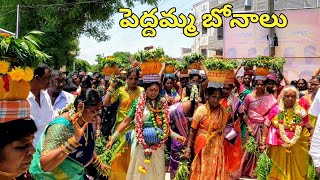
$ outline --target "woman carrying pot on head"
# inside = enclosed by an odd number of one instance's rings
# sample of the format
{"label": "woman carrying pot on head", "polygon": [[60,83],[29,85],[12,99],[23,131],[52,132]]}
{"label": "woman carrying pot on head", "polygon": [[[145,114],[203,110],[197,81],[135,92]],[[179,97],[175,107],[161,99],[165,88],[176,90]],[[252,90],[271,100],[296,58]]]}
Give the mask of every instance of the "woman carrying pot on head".
{"label": "woman carrying pot on head", "polygon": [[[308,155],[310,133],[312,133],[312,127],[309,120],[308,114],[305,108],[299,104],[299,92],[294,86],[286,86],[281,92],[279,100],[279,105],[273,107],[268,116],[261,139],[262,149],[269,145],[269,155],[273,162],[270,178],[280,180],[289,179],[287,180],[296,179],[307,179],[308,166],[309,162],[309,153]],[[280,168],[281,173],[276,169]]]}
{"label": "woman carrying pot on head", "polygon": [[[136,68],[129,68],[126,79],[126,85],[121,87],[117,88],[117,84],[115,82],[111,82],[104,99],[104,106],[107,107],[111,104],[113,104],[119,100],[119,104],[118,109],[116,116],[116,121],[114,127],[116,129],[126,117],[131,106],[134,100],[142,93],[143,89],[142,87],[137,86],[139,81],[140,71]],[[119,146],[111,153],[116,155],[124,150],[121,156],[112,157],[111,166],[113,170],[110,175],[110,179],[125,179],[130,160],[130,149],[127,144],[126,139],[125,133],[133,129],[135,125],[130,124],[125,131],[118,139],[119,143],[115,143]]]}
{"label": "woman carrying pot on head", "polygon": [[[173,131],[186,138],[188,137],[191,120],[195,110],[198,105],[198,100],[199,92],[198,87],[195,83],[191,83],[186,86],[187,90],[186,91],[186,95],[190,98],[185,101],[177,103],[169,107],[169,110],[171,122],[171,127]],[[170,160],[169,164],[170,170],[170,178],[172,179],[174,178],[179,165],[179,163],[181,160],[181,154],[183,150],[184,150],[186,145],[176,140],[172,139],[171,141]]]}
{"label": "woman carrying pot on head", "polygon": [[110,148],[112,144],[127,127],[134,122],[135,129],[128,138],[131,142],[131,157],[126,179],[129,180],[147,180],[151,179],[156,180],[165,180],[165,160],[164,145],[169,136],[181,142],[185,142],[185,138],[173,132],[170,127],[169,109],[166,99],[160,96],[160,77],[157,75],[148,75],[144,77],[145,87],[145,91],[133,103],[129,111],[128,115],[115,131],[107,145]]}
{"label": "woman carrying pot on head", "polygon": [[0,180],[11,180],[18,177],[24,173],[28,171],[31,162],[33,158],[33,154],[35,153],[35,149],[32,143],[33,143],[34,135],[37,130],[35,123],[30,117],[30,106],[28,100],[22,100],[18,101],[0,101],[0,142]]}
{"label": "woman carrying pot on head", "polygon": [[[244,109],[247,113],[247,116],[244,116],[244,121],[247,127],[247,131],[245,137],[245,144],[247,141],[249,136],[252,136],[255,140],[260,145],[263,128],[268,114],[273,107],[277,104],[277,100],[275,99],[273,94],[266,93],[266,77],[256,76],[255,81],[255,89],[251,94],[247,95],[244,101]],[[245,149],[243,156],[241,164],[241,170],[242,176],[254,177],[253,173],[255,166],[256,168],[257,157],[255,153],[250,153]]]}
{"label": "woman carrying pot on head", "polygon": [[30,172],[34,179],[76,179],[78,180],[85,179],[84,170],[91,162],[98,170],[100,170],[103,174],[109,167],[100,161],[94,151],[95,139],[92,123],[94,116],[98,114],[101,108],[101,99],[98,92],[92,89],[88,89],[86,92],[82,93],[75,99],[74,104],[71,104],[66,108],[61,111],[62,114],[50,123],[46,128],[39,140],[35,155],[30,168]]}
{"label": "woman carrying pot on head", "polygon": [[188,158],[190,157],[191,150],[192,146],[195,156],[191,165],[191,172],[190,179],[195,180],[216,179],[220,179],[222,180],[227,179],[227,175],[225,162],[224,141],[224,137],[223,132],[226,126],[228,114],[227,110],[219,104],[222,98],[222,92],[221,88],[208,87],[206,95],[207,95],[207,100],[206,104],[198,107],[195,112],[193,116],[191,127],[188,137],[187,146],[184,156]]}

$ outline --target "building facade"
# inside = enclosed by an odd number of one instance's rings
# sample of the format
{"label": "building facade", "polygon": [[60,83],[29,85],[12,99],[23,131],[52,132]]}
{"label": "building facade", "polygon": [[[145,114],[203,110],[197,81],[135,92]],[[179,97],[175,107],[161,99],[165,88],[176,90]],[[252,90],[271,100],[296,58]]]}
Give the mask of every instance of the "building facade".
{"label": "building facade", "polygon": [[[233,5],[233,12],[256,11],[267,11],[268,7],[268,0],[204,0],[194,5],[192,11],[196,18],[196,25],[199,32],[199,35],[193,38],[193,43],[191,49],[192,53],[196,52],[210,57],[217,55],[223,55],[223,27],[217,28],[206,28],[202,27],[202,15],[209,12],[212,8],[224,6],[222,5],[229,3]],[[320,0],[275,0],[275,10],[293,9],[312,8],[320,7]],[[187,54],[182,51],[182,56]]]}

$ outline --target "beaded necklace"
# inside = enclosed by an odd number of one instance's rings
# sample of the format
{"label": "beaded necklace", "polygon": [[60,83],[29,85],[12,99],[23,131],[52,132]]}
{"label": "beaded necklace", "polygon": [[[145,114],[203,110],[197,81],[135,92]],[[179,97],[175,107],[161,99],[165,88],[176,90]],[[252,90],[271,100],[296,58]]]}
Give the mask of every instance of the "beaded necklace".
{"label": "beaded necklace", "polygon": [[[149,105],[151,104],[146,103],[146,94],[142,93],[139,98],[136,110],[135,118],[137,123],[135,129],[137,134],[137,138],[138,142],[144,151],[145,161],[143,162],[147,164],[151,162],[151,157],[154,151],[161,147],[166,141],[169,135],[170,131],[169,125],[170,121],[169,114],[169,110],[166,99],[161,99],[161,109],[163,110],[154,109]],[[157,133],[157,136],[161,139],[159,143],[155,144],[147,144],[145,141],[143,134],[143,115],[145,103],[147,105],[150,111],[150,115],[156,112],[161,113],[159,112],[163,111],[164,116],[162,116],[162,122],[163,134]],[[142,173],[146,175],[147,171],[146,167],[142,165],[138,167],[138,171]],[[157,127],[159,127],[155,121],[155,120],[156,119],[151,117],[151,121],[153,118],[153,125],[157,131]]]}

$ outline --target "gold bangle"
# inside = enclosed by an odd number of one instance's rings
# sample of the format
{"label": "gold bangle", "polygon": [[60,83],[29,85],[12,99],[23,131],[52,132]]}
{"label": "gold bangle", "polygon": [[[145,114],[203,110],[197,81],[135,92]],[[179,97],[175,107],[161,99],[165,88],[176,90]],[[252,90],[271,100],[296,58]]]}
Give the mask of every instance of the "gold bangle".
{"label": "gold bangle", "polygon": [[68,154],[72,153],[76,148],[77,147],[75,147],[67,141],[65,143],[60,146],[63,151]]}
{"label": "gold bangle", "polygon": [[62,151],[63,152],[68,155],[72,152],[73,151],[71,151],[64,146],[66,145],[61,145],[60,148]]}
{"label": "gold bangle", "polygon": [[70,144],[76,148],[80,146],[82,146],[75,138],[74,136],[73,136],[69,138],[68,141]]}
{"label": "gold bangle", "polygon": [[76,149],[76,147],[67,141],[64,143],[65,148],[66,147],[67,148],[71,151],[74,151],[72,150]]}

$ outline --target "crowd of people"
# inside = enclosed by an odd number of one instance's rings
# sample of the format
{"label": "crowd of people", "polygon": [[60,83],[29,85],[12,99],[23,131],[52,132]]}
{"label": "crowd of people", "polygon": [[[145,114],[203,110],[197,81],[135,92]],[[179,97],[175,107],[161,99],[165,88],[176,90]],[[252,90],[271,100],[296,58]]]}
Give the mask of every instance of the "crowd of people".
{"label": "crowd of people", "polygon": [[[27,99],[28,103],[15,108],[19,110],[13,119],[1,118],[0,129],[1,138],[0,143],[0,179],[81,179],[142,180],[146,179],[165,180],[165,173],[170,173],[170,178],[174,180],[182,162],[188,162],[189,179],[195,180],[218,179],[237,179],[241,177],[255,178],[259,152],[266,152],[273,163],[269,179],[291,179],[296,180],[309,178],[308,170],[315,169],[315,173],[320,173],[320,121],[316,121],[320,113],[320,94],[318,90],[320,86],[319,69],[309,81],[302,79],[289,82],[282,72],[273,72],[266,76],[255,76],[254,71],[245,71],[243,76],[235,76],[233,84],[227,83],[217,87],[200,74],[199,70],[192,70],[182,75],[178,70],[173,74],[164,74],[164,64],[159,75],[142,76],[140,70],[134,67],[115,77],[105,76],[98,73],[75,72],[67,75],[59,71],[53,70],[42,63],[34,71],[34,76],[30,83],[31,89]],[[112,149],[116,155],[109,166],[106,162],[101,161],[95,151],[95,142],[96,138],[107,138],[106,149]],[[246,148],[248,143],[253,139],[257,145],[253,152]],[[0,110],[0,115],[10,112],[3,104]],[[125,81],[123,87],[113,78]],[[109,171],[108,177],[100,176]],[[235,71],[236,75],[241,66]]]}

